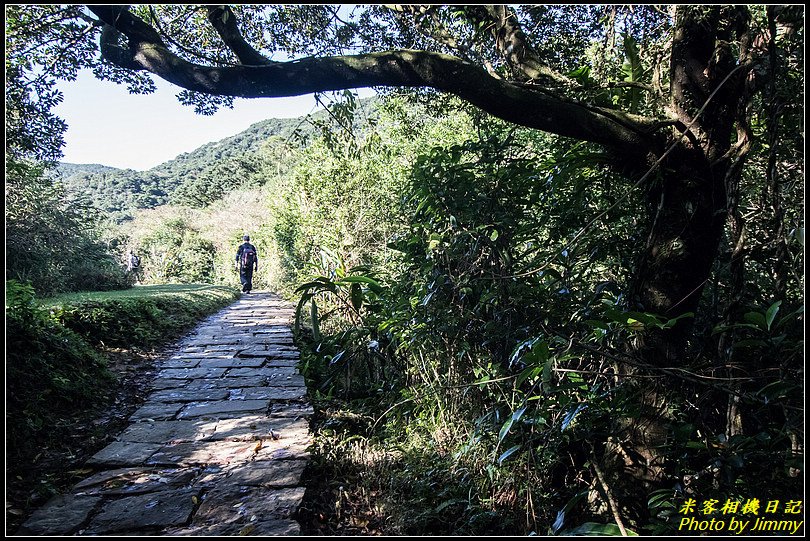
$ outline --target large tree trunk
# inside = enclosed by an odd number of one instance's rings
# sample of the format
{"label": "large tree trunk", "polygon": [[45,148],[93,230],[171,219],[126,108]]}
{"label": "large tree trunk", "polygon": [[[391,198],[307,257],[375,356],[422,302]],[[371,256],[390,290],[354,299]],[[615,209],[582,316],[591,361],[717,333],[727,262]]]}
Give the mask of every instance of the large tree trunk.
{"label": "large tree trunk", "polygon": [[[639,308],[673,319],[684,313],[697,311],[702,291],[710,275],[722,235],[725,219],[726,197],[724,175],[708,167],[705,158],[696,152],[685,151],[677,154],[670,162],[674,167],[663,170],[649,196],[651,223],[648,240],[635,273],[633,296]],[[678,357],[683,350],[691,327],[692,318],[685,318],[669,331],[650,334],[644,348],[648,362],[658,364]]]}
{"label": "large tree trunk", "polygon": [[[743,73],[728,45],[745,33],[748,11],[743,7],[707,7],[679,7],[672,49],[671,74],[672,108],[682,122],[666,147],[672,148],[648,191],[650,226],[647,243],[642,249],[631,289],[631,298],[639,309],[672,318],[688,312],[697,312],[704,287],[710,278],[726,222],[728,205],[727,190],[736,186],[744,154],[736,153],[733,138],[745,93]],[[652,489],[665,475],[664,459],[660,451],[666,446],[671,419],[667,415],[667,392],[677,382],[669,380],[664,387],[646,384],[639,388],[639,409],[634,416],[617,419],[617,432],[624,434],[623,443],[607,447],[604,459],[612,472],[624,471],[628,476],[618,476],[614,481],[630,494],[640,486]],[[687,364],[683,357],[694,318],[684,318],[669,330],[649,332],[635,347],[634,354],[656,367],[681,366]],[[743,143],[739,130],[737,144],[741,152]]]}
{"label": "large tree trunk", "polygon": [[[729,43],[744,40],[749,14],[745,7],[723,6],[682,7],[678,12],[672,50],[671,71],[672,107],[682,124],[670,143],[676,147],[662,165],[657,179],[648,192],[651,220],[648,239],[635,274],[632,296],[638,308],[671,318],[697,311],[702,291],[709,278],[718,249],[727,215],[727,188],[739,182],[739,164],[733,164],[732,140],[743,94],[744,71],[739,69],[738,58],[732,53]],[[677,358],[683,351],[692,323],[692,318],[684,318],[671,330],[650,334],[641,349],[648,362],[659,365]]]}

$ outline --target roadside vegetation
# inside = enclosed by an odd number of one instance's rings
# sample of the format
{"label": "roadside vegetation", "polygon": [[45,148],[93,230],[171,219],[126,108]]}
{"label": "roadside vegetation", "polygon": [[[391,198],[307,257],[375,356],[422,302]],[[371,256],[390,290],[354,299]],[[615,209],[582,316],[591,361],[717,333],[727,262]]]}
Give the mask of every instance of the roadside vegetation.
{"label": "roadside vegetation", "polygon": [[[450,120],[400,113],[395,132],[411,143],[386,146],[387,136],[352,147],[328,146],[277,193],[273,226],[284,288],[298,304],[298,336],[316,410],[316,439],[303,524],[312,534],[621,534],[659,534],[677,531],[677,510],[688,497],[746,502],[750,498],[795,501],[802,490],[802,444],[803,286],[797,271],[784,281],[758,270],[772,248],[768,211],[751,214],[746,288],[731,297],[729,259],[718,261],[698,312],[662,314],[639,311],[628,305],[621,286],[631,280],[637,248],[643,242],[642,199],[629,181],[603,167],[593,149],[493,122],[461,107]],[[683,319],[692,320],[696,330],[681,364],[655,367],[633,351]],[[783,239],[790,261],[800,261],[803,248],[799,215],[787,210],[795,236]],[[782,192],[784,208],[800,209],[800,191]],[[723,371],[711,368],[730,355],[734,366]],[[384,176],[375,169],[380,154],[388,159]],[[758,174],[755,160],[746,178],[754,182]],[[363,184],[366,172],[374,177],[373,188]]]}

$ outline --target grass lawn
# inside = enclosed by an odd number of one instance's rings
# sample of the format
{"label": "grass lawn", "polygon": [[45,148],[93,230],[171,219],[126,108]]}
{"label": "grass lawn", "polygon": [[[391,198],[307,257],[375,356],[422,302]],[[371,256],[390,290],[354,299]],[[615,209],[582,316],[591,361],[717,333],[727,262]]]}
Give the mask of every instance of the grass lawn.
{"label": "grass lawn", "polygon": [[40,299],[41,305],[45,307],[66,305],[89,301],[116,300],[169,296],[183,298],[190,301],[204,297],[222,297],[233,294],[235,288],[205,284],[164,284],[162,285],[137,285],[127,290],[98,291],[67,293],[48,298]]}

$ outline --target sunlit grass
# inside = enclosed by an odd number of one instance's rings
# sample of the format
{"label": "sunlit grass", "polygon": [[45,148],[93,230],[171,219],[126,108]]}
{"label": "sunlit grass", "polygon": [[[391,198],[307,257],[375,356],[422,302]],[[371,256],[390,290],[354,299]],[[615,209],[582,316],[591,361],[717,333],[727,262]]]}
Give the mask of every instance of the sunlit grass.
{"label": "sunlit grass", "polygon": [[203,284],[163,284],[159,285],[143,285],[124,290],[81,292],[67,293],[39,300],[44,307],[74,304],[85,301],[117,300],[156,297],[170,296],[191,300],[201,297],[215,298],[232,295],[233,288]]}

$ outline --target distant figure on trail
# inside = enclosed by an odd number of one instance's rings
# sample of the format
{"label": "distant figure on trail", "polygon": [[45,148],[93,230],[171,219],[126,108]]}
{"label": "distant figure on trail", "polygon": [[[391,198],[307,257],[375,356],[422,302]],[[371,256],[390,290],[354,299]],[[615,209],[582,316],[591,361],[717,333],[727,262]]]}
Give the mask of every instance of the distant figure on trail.
{"label": "distant figure on trail", "polygon": [[140,281],[140,266],[141,262],[139,257],[130,249],[128,254],[127,261],[127,270],[134,275],[136,283]]}
{"label": "distant figure on trail", "polygon": [[242,286],[242,292],[246,293],[250,293],[252,286],[252,282],[253,272],[258,270],[258,255],[255,246],[251,244],[249,235],[244,235],[243,239],[245,242],[239,246],[236,256],[237,267],[240,273],[240,278]]}

